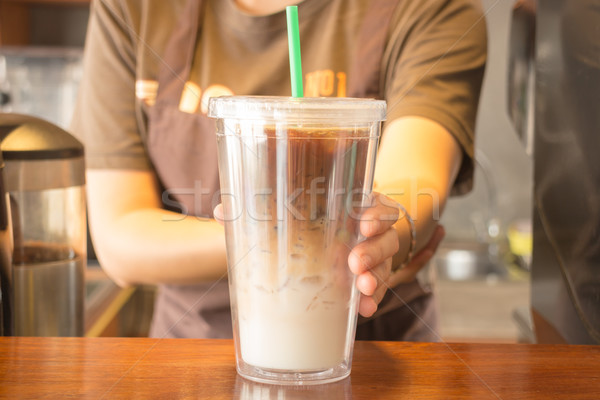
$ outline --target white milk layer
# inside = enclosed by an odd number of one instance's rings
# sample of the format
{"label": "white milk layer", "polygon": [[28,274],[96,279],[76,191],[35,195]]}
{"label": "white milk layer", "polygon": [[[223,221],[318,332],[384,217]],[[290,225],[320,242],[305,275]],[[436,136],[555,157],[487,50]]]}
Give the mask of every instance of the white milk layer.
{"label": "white milk layer", "polygon": [[345,359],[346,343],[349,313],[349,288],[344,289],[329,284],[319,285],[303,282],[290,282],[285,288],[277,292],[269,292],[261,288],[254,287],[247,290],[237,291],[239,333],[243,361],[251,365],[264,368],[303,371],[322,370],[334,367]]}
{"label": "white milk layer", "polygon": [[233,292],[237,313],[240,346],[243,360],[250,365],[264,368],[300,371],[322,370],[334,367],[346,359],[349,319],[357,310],[350,304],[355,299],[354,278],[347,266],[349,247],[343,240],[345,236],[337,234],[336,224],[313,221],[286,230],[269,228],[268,232],[250,231],[243,235],[248,238],[260,238],[255,246],[249,246],[252,250],[239,256],[233,274],[235,288]]}

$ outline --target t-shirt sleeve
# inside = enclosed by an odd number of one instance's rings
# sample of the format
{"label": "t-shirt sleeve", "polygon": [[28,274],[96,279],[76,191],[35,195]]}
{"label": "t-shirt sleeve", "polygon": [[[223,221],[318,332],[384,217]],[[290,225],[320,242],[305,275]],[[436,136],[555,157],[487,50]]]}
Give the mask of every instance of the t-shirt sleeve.
{"label": "t-shirt sleeve", "polygon": [[487,54],[487,33],[484,15],[479,5],[474,0],[422,0],[424,1],[401,2],[395,13],[390,31],[390,46],[387,50],[389,55],[386,74],[385,98],[388,104],[388,123],[402,116],[419,116],[431,119],[445,127],[455,138],[463,150],[464,155],[462,165],[452,190],[453,195],[465,193],[472,188],[474,147],[474,132],[477,109]]}
{"label": "t-shirt sleeve", "polygon": [[151,169],[140,133],[143,128],[136,110],[135,83],[135,36],[131,31],[133,24],[128,21],[118,1],[92,1],[83,60],[84,73],[79,87],[78,97],[70,129],[84,144],[87,168]]}

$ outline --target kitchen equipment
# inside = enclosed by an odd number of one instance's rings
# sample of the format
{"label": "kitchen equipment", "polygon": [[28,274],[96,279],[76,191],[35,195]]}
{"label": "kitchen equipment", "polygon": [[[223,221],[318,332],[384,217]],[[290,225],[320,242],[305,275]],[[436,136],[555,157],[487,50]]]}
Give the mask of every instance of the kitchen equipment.
{"label": "kitchen equipment", "polygon": [[536,21],[535,16],[536,0],[517,0],[513,7],[511,19],[508,72],[508,91],[507,95],[508,105],[508,113],[512,123],[528,155],[533,155],[533,141],[535,93],[535,67],[534,63],[535,49],[535,39]]}
{"label": "kitchen equipment", "polygon": [[[432,261],[436,275],[442,279],[456,281],[479,280],[485,279],[491,281],[508,278],[507,265],[511,256],[506,236],[499,217],[498,202],[498,187],[495,175],[489,159],[482,150],[477,149],[475,154],[476,182],[482,182],[486,198],[484,202],[478,201],[469,217],[474,236],[463,237],[457,236],[448,238],[441,243]],[[464,226],[470,225],[459,221]]]}
{"label": "kitchen equipment", "polygon": [[[437,268],[436,273],[441,279],[455,281],[481,280],[483,279],[487,280],[506,279],[508,273],[505,266],[505,262],[500,255],[507,251],[506,246],[500,243],[494,244],[472,241],[454,241],[450,240],[445,242],[438,249],[434,262]],[[502,251],[498,251],[501,247]]]}
{"label": "kitchen equipment", "polygon": [[21,336],[79,336],[83,334],[84,311],[84,275],[86,264],[86,222],[84,184],[84,154],[82,144],[67,132],[51,123],[34,117],[18,114],[0,114],[1,149],[6,163],[6,188],[9,194],[14,243],[12,267],[8,277],[13,305],[14,334]]}
{"label": "kitchen equipment", "polygon": [[13,324],[12,317],[13,313],[10,292],[9,278],[12,265],[12,254],[13,248],[12,229],[9,216],[9,203],[8,194],[5,189],[4,168],[4,162],[0,151],[0,336],[10,336],[13,332]]}
{"label": "kitchen equipment", "polygon": [[528,77],[535,82],[524,82],[522,87],[534,87],[532,116],[534,169],[533,240],[531,267],[531,298],[532,318],[538,343],[600,344],[600,159],[597,154],[600,144],[600,45],[598,31],[600,12],[597,0],[548,0],[536,1],[517,1],[516,5],[525,5],[532,16],[526,18],[536,24],[535,29],[521,30],[521,34],[515,34],[511,43],[512,47],[531,47],[535,51],[522,55],[530,58],[519,61],[524,65],[531,64],[535,72]]}

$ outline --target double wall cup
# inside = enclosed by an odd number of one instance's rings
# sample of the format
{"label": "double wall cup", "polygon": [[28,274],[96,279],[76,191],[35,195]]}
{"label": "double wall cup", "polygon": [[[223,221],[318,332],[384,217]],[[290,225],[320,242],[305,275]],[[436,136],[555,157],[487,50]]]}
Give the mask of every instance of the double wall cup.
{"label": "double wall cup", "polygon": [[210,99],[208,116],[216,118],[221,197],[224,211],[230,294],[238,374],[255,381],[282,384],[311,384],[337,381],[350,374],[359,296],[354,277],[347,264],[350,251],[360,240],[359,219],[361,212],[370,202],[377,145],[386,110],[385,101],[343,98],[305,98],[228,96]]}

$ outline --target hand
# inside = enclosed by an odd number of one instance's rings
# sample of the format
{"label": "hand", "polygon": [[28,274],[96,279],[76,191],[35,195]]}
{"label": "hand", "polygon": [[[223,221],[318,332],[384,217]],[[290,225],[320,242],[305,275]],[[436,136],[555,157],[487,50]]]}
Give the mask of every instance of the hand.
{"label": "hand", "polygon": [[[365,210],[361,216],[360,233],[367,238],[353,248],[348,259],[348,264],[352,272],[357,275],[357,287],[361,293],[359,312],[364,317],[372,316],[375,312],[387,289],[401,282],[408,282],[414,280],[419,270],[423,268],[432,257],[445,234],[442,226],[438,226],[427,245],[413,258],[409,264],[391,276],[392,258],[398,251],[400,247],[398,235],[393,226],[399,215],[399,210],[392,206],[393,200],[380,201],[382,194],[374,193],[375,206]],[[408,251],[408,243],[405,250]]]}
{"label": "hand", "polygon": [[348,257],[348,265],[351,271],[357,275],[356,284],[361,296],[359,306],[359,312],[363,317],[368,317],[374,314],[387,289],[386,283],[391,274],[392,258],[400,249],[398,234],[393,226],[397,222],[399,215],[399,208],[392,206],[396,203],[382,194],[373,192],[373,206],[365,209],[361,215],[359,228],[361,233],[366,239],[355,246],[351,251]]}

